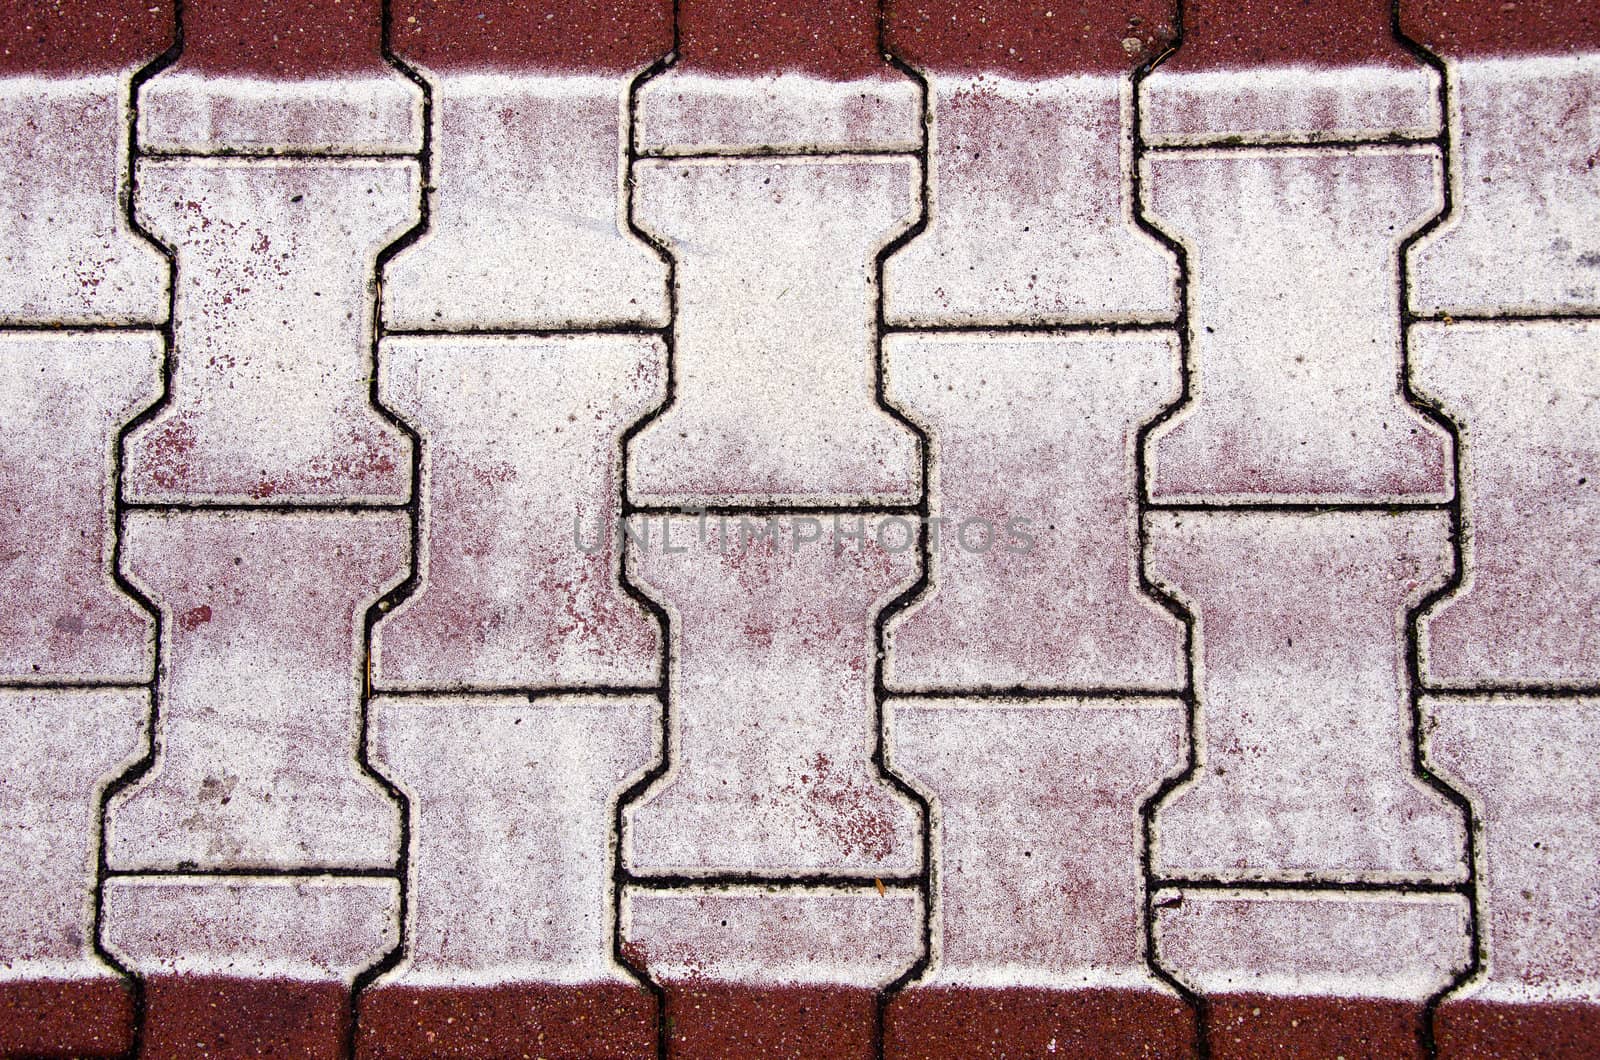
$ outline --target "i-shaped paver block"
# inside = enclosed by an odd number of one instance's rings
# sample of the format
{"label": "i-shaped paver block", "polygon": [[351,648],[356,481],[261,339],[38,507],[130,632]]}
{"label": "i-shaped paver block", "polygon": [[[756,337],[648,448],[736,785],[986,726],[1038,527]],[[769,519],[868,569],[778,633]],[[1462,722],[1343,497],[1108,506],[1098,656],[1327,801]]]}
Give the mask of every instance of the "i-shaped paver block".
{"label": "i-shaped paver block", "polygon": [[[0,861],[7,869],[0,877],[0,999],[9,1017],[0,1023],[0,1051],[23,1053],[39,1049],[18,1000],[20,994],[41,980],[69,983],[76,994],[87,984],[115,988],[119,980],[92,950],[100,790],[135,760],[143,750],[150,695],[142,690],[54,690],[0,691]],[[79,1055],[94,1052],[91,1042],[57,1041]],[[36,1015],[42,1024],[48,1018],[42,1010]],[[82,1022],[93,1023],[86,1010]]]}
{"label": "i-shaped paver block", "polygon": [[189,512],[129,515],[122,554],[125,574],[161,607],[163,676],[158,688],[155,760],[151,770],[114,798],[108,810],[107,857],[113,869],[388,868],[398,858],[399,814],[385,792],[358,764],[362,620],[367,607],[403,579],[410,537],[404,513],[253,514]]}
{"label": "i-shaped paver block", "polygon": [[[505,1003],[528,1002],[518,1034],[535,1049],[538,1038],[560,1035],[563,1021],[538,1018],[567,991],[572,1000],[638,994],[640,988],[612,959],[611,827],[616,796],[658,756],[660,703],[652,698],[494,698],[375,699],[372,706],[373,765],[409,795],[412,821],[408,944],[404,960],[363,997],[363,1024],[382,1039],[415,1038],[432,994],[495,990]],[[442,1014],[426,1026],[431,1040],[463,1034]],[[500,1027],[501,1045],[513,1031]]]}
{"label": "i-shaped paver block", "polygon": [[874,1056],[877,993],[912,967],[922,948],[922,903],[915,889],[900,884],[878,891],[870,884],[859,888],[815,887],[780,889],[753,887],[629,889],[621,906],[624,955],[664,990],[669,1057],[794,1056],[867,1060]]}
{"label": "i-shaped paver block", "polygon": [[433,75],[435,124],[430,223],[426,234],[387,266],[383,290],[385,324],[400,329],[557,328],[632,324],[658,326],[667,324],[667,265],[657,253],[625,228],[622,139],[630,74],[571,75],[446,71]]}
{"label": "i-shaped paver block", "polygon": [[382,0],[343,0],[337,3],[285,3],[281,0],[200,0],[182,5],[182,49],[177,61],[143,84],[137,97],[140,148],[171,153],[415,153],[423,144],[423,90],[384,60]]}
{"label": "i-shaped paver block", "polygon": [[1430,696],[1424,703],[1427,761],[1472,798],[1480,824],[1477,877],[1485,963],[1479,975],[1451,1001],[1505,1003],[1600,1002],[1600,935],[1593,914],[1600,876],[1594,853],[1600,846],[1600,789],[1593,766],[1600,749],[1600,698],[1563,701],[1509,697]]}
{"label": "i-shaped paver block", "polygon": [[1141,83],[1142,133],[1153,145],[1256,142],[1311,142],[1434,136],[1441,128],[1438,73],[1410,51],[1392,31],[1392,0],[1324,0],[1315,4],[1246,3],[1242,0],[1184,0],[1181,45]]}
{"label": "i-shaped paver block", "polygon": [[[623,849],[626,864],[636,873],[702,873],[726,871],[784,875],[824,872],[887,875],[917,871],[921,859],[916,806],[878,773],[870,759],[878,738],[873,690],[875,615],[914,580],[918,563],[914,527],[904,518],[887,527],[845,516],[836,527],[825,517],[732,517],[652,519],[644,532],[630,539],[627,571],[635,583],[668,611],[671,634],[668,735],[669,771],[625,811]],[[864,541],[843,534],[859,527],[867,530]]]}
{"label": "i-shaped paver block", "polygon": [[111,573],[113,460],[117,432],[137,411],[155,401],[161,390],[161,341],[156,334],[0,332],[0,526],[0,623],[0,677],[23,681],[146,681],[154,668],[154,620],[115,585]]}
{"label": "i-shaped paver block", "polygon": [[1412,331],[1413,375],[1419,394],[1434,399],[1461,430],[1464,576],[1461,588],[1422,617],[1424,677],[1430,686],[1459,687],[1595,684],[1600,678],[1600,539],[1600,387],[1594,375],[1600,364],[1600,323],[1578,321],[1419,325]]}
{"label": "i-shaped paver block", "polygon": [[1139,589],[1134,439],[1142,425],[1178,397],[1180,373],[1175,337],[1140,335],[964,335],[892,335],[886,341],[886,397],[928,431],[932,448],[931,519],[932,585],[913,605],[892,618],[885,679],[891,689],[954,690],[1000,687],[1180,689],[1186,680],[1182,622]]}
{"label": "i-shaped paver block", "polygon": [[1454,208],[1443,226],[1412,252],[1412,308],[1419,312],[1452,314],[1553,313],[1600,310],[1600,237],[1593,220],[1600,208],[1600,54],[1592,53],[1542,57],[1469,57],[1450,64]]}
{"label": "i-shaped paver block", "polygon": [[952,699],[889,702],[890,764],[933,798],[940,871],[936,875],[935,960],[912,992],[939,987],[1162,990],[1144,962],[1144,900],[1141,804],[1185,762],[1185,707],[1176,699],[975,701]]}
{"label": "i-shaped paver block", "polygon": [[885,312],[896,325],[958,325],[1173,319],[1178,301],[1172,255],[1133,223],[1130,187],[1131,126],[1124,118],[1132,93],[1127,78],[1097,74],[1025,82],[997,75],[934,72],[931,76],[933,120],[930,150],[929,226],[885,263]]}
{"label": "i-shaped paver block", "polygon": [[553,338],[437,337],[386,339],[379,358],[381,401],[418,430],[423,442],[420,586],[375,629],[373,681],[380,688],[492,688],[654,684],[660,669],[657,621],[619,585],[621,538],[617,524],[622,433],[665,396],[665,355],[659,338],[567,335]]}
{"label": "i-shaped paver block", "polygon": [[166,313],[167,264],[159,250],[134,234],[124,217],[120,190],[126,177],[126,77],[105,73],[75,78],[0,77],[0,289],[0,321],[12,323],[85,324],[159,323]]}
{"label": "i-shaped paver block", "polygon": [[1166,796],[1157,811],[1153,864],[1160,875],[1228,881],[1327,878],[1378,880],[1426,878],[1454,882],[1466,877],[1463,812],[1415,774],[1406,639],[1407,611],[1443,584],[1452,566],[1447,516],[1442,512],[1381,513],[1159,512],[1148,516],[1147,568],[1153,581],[1194,613],[1199,740],[1193,777]]}
{"label": "i-shaped paver block", "polygon": [[376,256],[418,217],[418,172],[415,164],[396,161],[194,160],[140,163],[137,211],[144,224],[177,251],[177,268],[172,379],[169,403],[128,438],[125,494],[134,501],[258,502],[406,500],[410,487],[410,441],[367,400],[372,368]]}
{"label": "i-shaped paver block", "polygon": [[915,501],[920,482],[916,435],[877,405],[876,255],[914,222],[918,212],[918,163],[911,157],[643,162],[634,167],[636,219],[667,246],[676,263],[677,306],[673,401],[629,445],[629,491],[635,502],[765,504]]}
{"label": "i-shaped paver block", "polygon": [[1449,439],[1443,429],[1407,403],[1400,386],[1402,357],[1397,251],[1406,234],[1425,223],[1442,204],[1439,154],[1433,148],[1174,151],[1146,156],[1144,175],[1152,220],[1184,244],[1189,259],[1190,402],[1150,436],[1148,454],[1151,495],[1160,500],[1380,501],[1389,499],[1442,500],[1450,496]]}

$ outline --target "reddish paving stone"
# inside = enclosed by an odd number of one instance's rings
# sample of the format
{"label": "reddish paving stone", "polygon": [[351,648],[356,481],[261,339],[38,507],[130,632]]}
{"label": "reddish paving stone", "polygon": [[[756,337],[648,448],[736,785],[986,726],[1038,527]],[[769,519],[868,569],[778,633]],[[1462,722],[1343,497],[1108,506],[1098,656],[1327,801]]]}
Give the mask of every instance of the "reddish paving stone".
{"label": "reddish paving stone", "polygon": [[385,65],[382,55],[381,0],[186,0],[183,7],[183,50],[179,66],[196,73],[294,79],[371,73]]}
{"label": "reddish paving stone", "polygon": [[1084,1000],[1147,993],[1175,1000],[1146,965],[1145,910],[1140,805],[1157,784],[1180,771],[1184,757],[1183,709],[1176,700],[1095,698],[1002,701],[946,699],[889,700],[894,767],[930,796],[939,812],[940,866],[933,883],[937,911],[938,960],[901,998],[915,1012],[921,992],[943,997],[994,987],[1042,987],[1041,996],[1060,1000],[1070,992]]}
{"label": "reddish paving stone", "polygon": [[720,13],[714,3],[697,10],[680,10],[680,61],[642,86],[634,113],[637,145],[643,152],[678,156],[704,154],[826,153],[837,150],[910,152],[916,149],[921,133],[920,91],[917,82],[886,62],[876,43],[875,22],[866,18],[868,5],[853,1],[833,7],[826,18],[841,20],[849,27],[827,37],[791,12],[763,0]]}
{"label": "reddish paving stone", "polygon": [[1125,72],[1161,53],[1176,36],[1176,7],[1172,0],[1128,0],[1103,4],[1020,2],[1016,0],[891,0],[887,5],[887,39],[891,51],[911,65],[943,73],[990,73],[1019,78],[1043,78],[1069,74]]}
{"label": "reddish paving stone", "polygon": [[358,1002],[357,1060],[444,1060],[492,1057],[583,1057],[587,1060],[645,1060],[654,1056],[657,1039],[655,997],[643,988],[609,983],[568,985],[510,983],[477,987],[380,987],[364,992]]}
{"label": "reddish paving stone", "polygon": [[348,1051],[350,996],[345,984],[191,976],[151,976],[145,984],[146,1009],[141,1060],[245,1060],[249,1058],[281,1058],[289,1060],[344,1060]]}
{"label": "reddish paving stone", "polygon": [[0,1057],[73,1058],[110,1057],[125,1053],[133,1045],[135,1008],[132,990],[122,982],[111,979],[82,980],[28,980],[0,983]]}
{"label": "reddish paving stone", "polygon": [[1408,678],[1400,615],[1444,581],[1449,568],[1448,527],[1442,513],[1360,513],[1160,513],[1148,517],[1150,577],[1181,599],[1197,617],[1200,768],[1161,802],[1153,861],[1161,872],[1223,880],[1428,876],[1451,880],[1464,878],[1465,823],[1459,809],[1413,776]]}
{"label": "reddish paving stone", "polygon": [[613,962],[610,826],[615,793],[655,759],[659,704],[652,698],[567,697],[530,702],[524,697],[376,698],[371,705],[373,764],[409,794],[412,819],[409,918],[405,958],[363,997],[374,1008],[379,1055],[390,1055],[417,1029],[463,1044],[486,1035],[555,1049],[555,1042],[579,1040],[592,1023],[623,1052],[650,1019],[649,996]]}
{"label": "reddish paving stone", "polygon": [[1423,1007],[1410,1001],[1359,998],[1291,997],[1249,994],[1211,996],[1208,1000],[1207,1042],[1212,1060],[1268,1060],[1272,1058],[1311,1060],[1420,1060],[1427,1055],[1423,1046]]}
{"label": "reddish paving stone", "polygon": [[1409,403],[1401,391],[1402,337],[1393,256],[1406,231],[1422,224],[1437,210],[1442,188],[1437,156],[1428,148],[1359,153],[1326,150],[1165,152],[1145,162],[1148,201],[1154,222],[1189,246],[1192,349],[1190,401],[1149,439],[1149,490],[1159,501],[1313,501],[1446,500],[1451,492],[1448,436]]}
{"label": "reddish paving stone", "polygon": [[1462,1000],[1445,1002],[1436,1014],[1434,1029],[1440,1060],[1503,1060],[1515,1057],[1538,1057],[1542,1060],[1592,1060],[1600,1050],[1600,1004],[1572,1002],[1562,1003],[1522,1004]]}
{"label": "reddish paving stone", "polygon": [[1399,0],[1401,29],[1409,36],[1447,58],[1550,54],[1600,50],[1600,5],[1579,0]]}
{"label": "reddish paving stone", "polygon": [[[673,614],[670,755],[676,767],[626,808],[623,843],[627,864],[640,872],[903,873],[919,870],[918,808],[889,784],[870,759],[873,738],[872,616],[912,581],[915,556],[902,524],[897,550],[843,540],[825,521],[773,520],[773,536],[750,540],[738,519],[707,521],[705,535],[697,538],[695,520],[680,517],[663,537],[659,520],[650,522],[648,540],[630,539],[627,563],[640,586]],[[824,536],[795,541],[814,530]]]}
{"label": "reddish paving stone", "polygon": [[[128,117],[124,68],[85,76],[38,78],[24,76],[0,78],[0,287],[0,319],[8,324],[41,325],[157,324],[166,314],[168,266],[158,249],[131,231],[120,192],[127,179]],[[129,343],[135,336],[77,335],[87,345]],[[35,356],[51,348],[52,338],[37,335],[21,338],[36,345]],[[10,400],[26,404],[42,396],[13,395]],[[89,364],[94,358],[69,358],[68,365]],[[154,346],[154,331],[141,337]],[[160,375],[149,375],[153,386]]]}
{"label": "reddish paving stone", "polygon": [[0,690],[0,927],[0,1056],[63,1050],[73,1055],[114,1051],[132,1007],[123,984],[94,950],[93,894],[97,868],[98,786],[136,761],[146,744],[149,694],[142,689],[70,689]]}
{"label": "reddish paving stone", "polygon": [[1522,59],[1471,55],[1450,62],[1452,125],[1451,158],[1454,193],[1450,215],[1438,230],[1416,246],[1410,257],[1415,312],[1461,316],[1592,314],[1600,309],[1600,233],[1593,220],[1600,208],[1600,51]]}
{"label": "reddish paving stone", "polygon": [[1163,66],[1183,70],[1221,70],[1265,66],[1307,65],[1322,67],[1375,64],[1406,65],[1416,61],[1392,33],[1390,0],[1186,0],[1183,11],[1182,40],[1176,54]]}
{"label": "reddish paving stone", "polygon": [[678,13],[679,51],[683,65],[698,72],[726,76],[750,76],[785,73],[804,73],[819,77],[841,80],[869,76],[882,70],[886,63],[879,49],[879,0],[681,0]]}
{"label": "reddish paving stone", "polygon": [[1452,985],[1470,963],[1469,904],[1463,896],[1447,894],[1402,894],[1381,890],[1357,894],[1331,886],[1300,890],[1232,890],[1198,887],[1158,891],[1154,897],[1157,957],[1162,967],[1211,1003],[1202,1015],[1213,1056],[1251,1059],[1262,1056],[1369,1057],[1375,1060],[1416,1056],[1421,1040],[1420,1018],[1428,1000]]}
{"label": "reddish paving stone", "polygon": [[38,75],[67,76],[116,71],[145,63],[169,47],[174,37],[173,0],[9,0],[5,17],[0,18],[0,75]]}
{"label": "reddish paving stone", "polygon": [[1427,759],[1440,776],[1473,796],[1478,827],[1476,887],[1483,963],[1470,983],[1454,996],[1467,1006],[1491,1002],[1549,1012],[1563,1011],[1551,1003],[1596,1001],[1595,983],[1600,977],[1600,936],[1589,913],[1600,890],[1600,868],[1593,853],[1600,844],[1600,788],[1593,765],[1600,747],[1600,701],[1590,697],[1550,698],[1453,694],[1431,696],[1422,703]]}
{"label": "reddish paving stone", "polygon": [[921,989],[894,997],[885,1013],[884,1060],[1011,1060],[1023,1057],[1059,1057],[1086,1060],[1177,1060],[1196,1056],[1196,1028],[1193,1011],[1177,998],[1146,990],[1053,990],[1022,988],[949,987]]}
{"label": "reddish paving stone", "polygon": [[454,0],[394,0],[391,19],[391,47],[400,57],[437,71],[467,71],[620,73],[641,67],[668,53],[673,45],[673,4],[669,0]]}
{"label": "reddish paving stone", "polygon": [[877,1009],[876,993],[910,969],[920,948],[921,897],[911,888],[898,884],[880,893],[869,887],[842,890],[821,888],[629,889],[622,910],[627,958],[667,991],[666,1030],[672,1060],[760,1057],[871,1057]]}
{"label": "reddish paving stone", "polygon": [[416,151],[421,143],[422,92],[383,57],[380,0],[196,0],[183,6],[183,48],[177,62],[141,86],[138,100],[141,146],[182,154],[320,152],[329,150],[360,153]]}
{"label": "reddish paving stone", "polygon": [[719,983],[698,985],[691,982],[667,990],[666,1013],[669,1049],[672,1060],[813,1060],[822,1056],[834,1060],[869,1060],[873,1056],[877,1015],[875,991],[848,987],[802,987],[762,988]]}

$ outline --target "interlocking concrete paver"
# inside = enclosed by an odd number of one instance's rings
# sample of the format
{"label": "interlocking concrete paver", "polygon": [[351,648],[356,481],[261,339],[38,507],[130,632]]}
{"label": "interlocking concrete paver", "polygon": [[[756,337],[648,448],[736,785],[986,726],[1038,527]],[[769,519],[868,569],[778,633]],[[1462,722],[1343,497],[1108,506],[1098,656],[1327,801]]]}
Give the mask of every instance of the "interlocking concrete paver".
{"label": "interlocking concrete paver", "polygon": [[639,586],[667,610],[672,631],[668,743],[673,768],[625,813],[624,858],[637,871],[690,873],[729,870],[775,875],[835,871],[887,875],[918,870],[917,811],[873,769],[873,619],[880,608],[911,584],[917,559],[911,524],[885,526],[881,545],[874,526],[865,541],[849,540],[823,518],[754,519],[707,517],[702,534],[694,518],[650,521],[648,537],[629,541],[628,569]]}
{"label": "interlocking concrete paver", "polygon": [[468,70],[433,74],[435,123],[432,210],[428,232],[386,268],[384,318],[390,327],[422,330],[579,327],[606,324],[664,325],[667,321],[666,266],[647,244],[627,232],[621,212],[623,105],[630,76],[480,73]]}
{"label": "interlocking concrete paver", "polygon": [[1592,532],[1600,517],[1600,393],[1592,379],[1600,347],[1600,326],[1590,322],[1420,324],[1413,332],[1413,374],[1419,393],[1435,401],[1460,426],[1466,572],[1461,589],[1423,616],[1425,672],[1430,683],[1447,687],[1593,684],[1600,680],[1600,634],[1593,619],[1600,610],[1600,549]]}
{"label": "interlocking concrete paver", "polygon": [[1055,11],[1032,5],[919,0],[891,5],[886,12],[888,40],[928,81],[930,117],[928,229],[886,262],[885,310],[892,323],[943,325],[1169,318],[1177,312],[1173,262],[1159,244],[1133,226],[1129,173],[1132,86],[1128,71],[1170,35],[1171,7],[1158,2],[1125,3],[1088,11]]}
{"label": "interlocking concrete paver", "polygon": [[404,518],[396,514],[260,515],[193,513],[130,515],[125,535],[124,570],[162,610],[164,672],[158,687],[157,755],[152,770],[114,798],[107,817],[107,858],[116,869],[305,869],[389,867],[398,856],[398,813],[385,791],[357,766],[358,700],[363,681],[358,654],[362,615],[370,604],[401,580],[409,545]]}
{"label": "interlocking concrete paver", "polygon": [[361,879],[226,878],[173,876],[152,878],[128,877],[108,880],[104,888],[106,949],[148,979],[141,1056],[167,1060],[212,1056],[291,1055],[312,1060],[335,1060],[346,1055],[349,992],[355,976],[375,963],[398,941],[396,881]]}
{"label": "interlocking concrete paver", "polygon": [[1466,902],[1454,895],[1375,896],[1349,895],[1336,898],[1290,892],[1207,891],[1190,888],[1170,896],[1157,893],[1157,937],[1163,965],[1176,970],[1196,988],[1209,993],[1258,993],[1288,995],[1359,988],[1359,996],[1420,1001],[1449,983],[1450,975],[1467,964]]}
{"label": "interlocking concrete paver", "polygon": [[1415,280],[1412,305],[1418,312],[1455,314],[1550,313],[1600,310],[1600,240],[1591,221],[1600,205],[1600,53],[1531,59],[1469,58],[1451,64],[1456,199],[1451,217],[1412,257]]}
{"label": "interlocking concrete paver", "polygon": [[1465,820],[1453,804],[1412,774],[1410,692],[1403,633],[1406,611],[1444,583],[1449,568],[1448,529],[1443,513],[1201,513],[1156,513],[1149,517],[1149,570],[1152,580],[1196,613],[1196,689],[1201,737],[1194,777],[1165,798],[1156,814],[1155,866],[1164,873],[1230,880],[1464,878]]}
{"label": "interlocking concrete paver", "polygon": [[1283,5],[1264,0],[1186,0],[1183,12],[1183,39],[1176,53],[1143,83],[1141,98],[1145,131],[1152,143],[1237,143],[1243,141],[1302,141],[1431,136],[1444,121],[1438,109],[1437,74],[1391,34],[1391,0],[1338,0],[1317,4]]}
{"label": "interlocking concrete paver", "polygon": [[404,161],[194,160],[141,162],[136,210],[143,223],[177,251],[177,269],[170,401],[152,418],[129,437],[125,489],[129,500],[251,502],[405,500],[409,491],[410,440],[367,402],[372,356],[374,273],[376,255],[416,221],[418,169]]}
{"label": "interlocking concrete paver", "polygon": [[389,264],[384,280],[385,320],[389,327],[434,330],[525,327],[547,328],[630,323],[654,326],[667,324],[666,266],[650,247],[628,232],[622,204],[628,89],[636,74],[673,48],[670,0],[636,0],[621,4],[517,3],[493,0],[447,6],[403,0],[394,5],[391,25],[398,56],[417,66],[430,85],[434,119],[429,228],[419,241]]}
{"label": "interlocking concrete paver", "polygon": [[1182,766],[1184,712],[1180,702],[1156,699],[1105,700],[1081,699],[1025,701],[891,701],[892,762],[899,771],[928,790],[935,800],[942,861],[936,892],[939,905],[938,960],[926,986],[1026,987],[1081,991],[1102,988],[1164,990],[1143,961],[1144,919],[1140,803]]}
{"label": "interlocking concrete paver", "polygon": [[1131,89],[1125,78],[1094,74],[1025,82],[993,75],[936,74],[932,77],[933,115],[929,229],[894,254],[885,265],[886,311],[892,323],[915,326],[1171,319],[1177,300],[1172,260],[1154,240],[1133,226],[1126,165],[1131,135],[1125,114]]}
{"label": "interlocking concrete paver", "polygon": [[[907,502],[914,499],[920,480],[916,436],[875,404],[874,256],[917,217],[918,164],[910,158],[842,160],[650,161],[635,166],[635,211],[640,226],[664,243],[676,261],[677,302],[673,402],[630,443],[629,489],[635,503],[714,504]],[[804,359],[791,355],[798,346],[810,351]]]}
{"label": "interlocking concrete paver", "polygon": [[280,977],[307,980],[346,978],[377,960],[396,939],[394,913],[399,891],[393,881],[327,878],[210,877],[182,875],[152,878],[124,877],[106,882],[106,945],[113,954],[159,975],[195,973],[264,980]]}
{"label": "interlocking concrete paver", "polygon": [[825,151],[854,152],[908,152],[919,146],[920,100],[916,82],[888,73],[857,81],[831,82],[796,74],[750,79],[735,79],[697,74],[686,64],[644,84],[638,95],[637,132],[639,150],[653,155],[748,154]]}
{"label": "interlocking concrete paver", "polygon": [[618,579],[622,542],[617,527],[622,432],[665,397],[663,353],[659,340],[616,336],[570,336],[553,338],[410,338],[386,340],[382,348],[378,391],[385,405],[418,429],[423,439],[422,489],[426,500],[417,590],[379,622],[374,634],[373,681],[381,688],[650,685],[658,673],[660,635],[653,617],[623,592]]}
{"label": "interlocking concrete paver", "polygon": [[[412,798],[413,859],[412,946],[404,968],[390,981],[441,984],[530,980],[575,983],[619,978],[610,961],[607,828],[614,794],[650,764],[656,752],[653,729],[658,707],[649,699],[549,701],[497,697],[486,699],[376,700],[373,705],[373,763]],[[479,822],[472,831],[459,828],[462,819]]]}
{"label": "interlocking concrete paver", "polygon": [[171,35],[171,9],[164,0],[107,0],[103,2],[16,3],[0,27],[0,247],[0,320],[21,323],[155,323],[165,316],[166,267],[158,250],[134,235],[121,209],[121,189],[128,176],[128,89],[131,72],[166,49]]}
{"label": "interlocking concrete paver", "polygon": [[117,430],[160,395],[160,338],[154,334],[0,332],[0,420],[6,428],[0,448],[0,593],[9,603],[0,613],[0,670],[9,679],[29,681],[144,681],[154,670],[154,626],[149,616],[114,584],[112,572],[113,534],[111,473]]}
{"label": "interlocking concrete paver", "polygon": [[[1157,892],[1155,937],[1161,963],[1186,986],[1206,996],[1211,1007],[1208,1041],[1210,1055],[1223,1058],[1259,1057],[1281,1052],[1285,1042],[1311,1056],[1423,1057],[1424,1002],[1442,990],[1469,964],[1468,902],[1459,895],[1384,895],[1186,890]],[[1330,1005],[1326,999],[1353,999]],[[1318,996],[1323,1004],[1305,1004]]]}
{"label": "interlocking concrete paver", "polygon": [[158,249],[135,236],[121,210],[120,189],[127,178],[126,74],[108,73],[69,79],[26,77],[0,77],[0,245],[0,288],[6,292],[0,319],[16,323],[156,323],[166,315],[166,265]]}
{"label": "interlocking concrete paver", "polygon": [[781,149],[913,150],[919,144],[921,100],[917,83],[888,64],[878,46],[878,4],[872,0],[688,0],[678,5],[678,62],[640,88],[637,113],[639,145],[645,151],[679,154],[710,151],[741,153]]}
{"label": "interlocking concrete paver", "polygon": [[622,931],[631,959],[665,987],[670,1054],[687,1058],[741,1055],[873,1057],[874,993],[912,965],[918,950],[919,898],[898,888],[884,891],[815,891],[781,894],[741,890],[648,891],[631,895],[624,906]]}
{"label": "interlocking concrete paver", "polygon": [[341,78],[286,82],[192,72],[180,65],[147,83],[140,96],[139,137],[145,149],[176,154],[212,155],[344,152],[380,154],[415,152],[421,145],[421,98],[416,86],[393,73],[358,79]]}
{"label": "interlocking concrete paver", "polygon": [[930,563],[933,585],[916,603],[891,619],[886,678],[892,688],[945,689],[1028,687],[1179,689],[1186,678],[1182,623],[1138,588],[1134,442],[1137,429],[1179,396],[1177,342],[1170,336],[1100,334],[1061,336],[966,333],[958,335],[892,335],[886,342],[886,397],[928,430],[934,452],[931,515],[940,520]]}
{"label": "interlocking concrete paver", "polygon": [[1181,241],[1188,251],[1192,378],[1189,404],[1154,433],[1149,452],[1152,495],[1164,500],[1364,501],[1446,499],[1449,494],[1449,440],[1443,429],[1406,403],[1400,388],[1401,347],[1396,254],[1402,239],[1429,219],[1442,204],[1438,154],[1430,148],[1343,150],[1311,149],[1165,153],[1145,159],[1146,200],[1155,223]]}

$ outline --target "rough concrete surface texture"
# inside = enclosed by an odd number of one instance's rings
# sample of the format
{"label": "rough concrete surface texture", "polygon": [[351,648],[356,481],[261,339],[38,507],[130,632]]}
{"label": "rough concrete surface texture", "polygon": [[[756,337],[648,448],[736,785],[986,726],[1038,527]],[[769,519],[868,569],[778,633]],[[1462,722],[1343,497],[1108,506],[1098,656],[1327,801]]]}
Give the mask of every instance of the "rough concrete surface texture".
{"label": "rough concrete surface texture", "polygon": [[1239,1058],[1600,1058],[1600,6],[1570,0],[2,0],[0,44],[0,1055],[19,1058]]}

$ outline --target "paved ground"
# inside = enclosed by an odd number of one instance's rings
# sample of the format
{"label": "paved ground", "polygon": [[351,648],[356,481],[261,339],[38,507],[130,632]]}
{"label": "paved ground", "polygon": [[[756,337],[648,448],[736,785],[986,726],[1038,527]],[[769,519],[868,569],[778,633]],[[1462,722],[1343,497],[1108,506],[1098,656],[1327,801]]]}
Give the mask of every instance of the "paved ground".
{"label": "paved ground", "polygon": [[391,0],[9,0],[0,33],[0,1052],[17,1057],[1600,1057],[1600,59],[1600,10],[1581,0],[1185,0],[1062,0]]}

